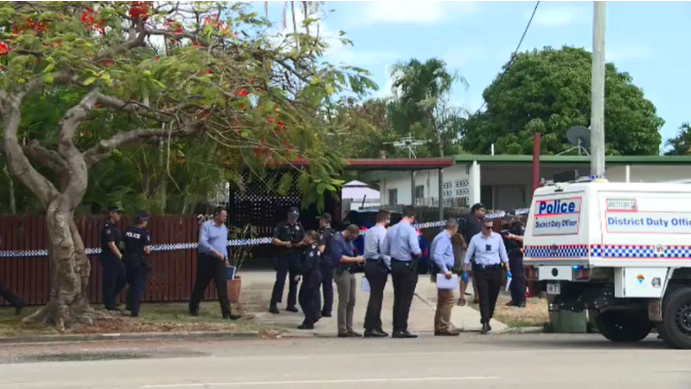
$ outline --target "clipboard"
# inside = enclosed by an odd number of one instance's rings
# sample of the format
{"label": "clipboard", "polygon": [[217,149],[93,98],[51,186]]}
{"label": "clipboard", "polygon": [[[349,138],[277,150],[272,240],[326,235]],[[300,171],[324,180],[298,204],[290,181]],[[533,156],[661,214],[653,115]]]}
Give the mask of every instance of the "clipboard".
{"label": "clipboard", "polygon": [[451,279],[447,279],[443,273],[438,273],[436,276],[436,283],[437,289],[442,290],[456,290],[459,286],[459,278],[457,274],[453,274]]}

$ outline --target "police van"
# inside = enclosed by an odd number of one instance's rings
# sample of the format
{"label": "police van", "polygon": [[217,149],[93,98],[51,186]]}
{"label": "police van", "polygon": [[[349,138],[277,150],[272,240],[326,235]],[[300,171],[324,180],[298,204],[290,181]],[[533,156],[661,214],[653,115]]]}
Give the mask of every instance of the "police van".
{"label": "police van", "polygon": [[592,177],[585,180],[550,184],[540,188],[534,193],[524,238],[524,262],[528,269],[528,277],[544,282],[544,290],[554,297],[549,310],[569,310],[579,313],[586,309],[602,335],[613,342],[636,342],[646,338],[654,326],[666,344],[674,348],[691,349],[691,187],[683,184],[615,183]]}

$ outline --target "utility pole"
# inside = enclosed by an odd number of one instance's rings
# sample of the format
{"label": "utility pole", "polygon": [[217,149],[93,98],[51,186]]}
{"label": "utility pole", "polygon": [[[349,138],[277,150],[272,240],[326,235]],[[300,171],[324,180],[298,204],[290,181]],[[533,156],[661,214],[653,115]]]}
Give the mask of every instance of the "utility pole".
{"label": "utility pole", "polygon": [[605,1],[594,1],[593,26],[592,80],[591,91],[591,175],[598,176],[604,175],[605,171],[605,128],[604,124],[605,94]]}

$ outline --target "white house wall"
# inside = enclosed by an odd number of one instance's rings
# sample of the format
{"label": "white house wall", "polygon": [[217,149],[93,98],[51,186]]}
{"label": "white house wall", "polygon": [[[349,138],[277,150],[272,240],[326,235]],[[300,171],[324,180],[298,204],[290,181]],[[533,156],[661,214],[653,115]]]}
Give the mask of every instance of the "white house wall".
{"label": "white house wall", "polygon": [[[525,202],[531,201],[532,193],[532,166],[528,164],[480,164],[480,186],[488,185],[494,187],[493,198],[495,202],[502,196],[501,189],[509,190],[513,187],[519,186],[523,188]],[[629,182],[662,182],[691,179],[691,167],[683,165],[629,165]],[[411,204],[412,198],[410,172],[388,172],[385,179],[380,180],[381,205],[389,205],[388,189],[397,189],[398,205]],[[415,186],[424,185],[424,199],[438,199],[438,170],[416,171]],[[550,180],[555,173],[571,170],[577,170],[582,177],[589,174],[589,166],[584,164],[570,166],[565,164],[547,165],[543,163],[540,170],[541,177]],[[470,164],[458,164],[443,170],[443,181],[454,183],[459,180],[469,180]],[[605,176],[611,182],[626,182],[626,165],[613,165],[606,168]],[[494,205],[486,204],[489,208]]]}

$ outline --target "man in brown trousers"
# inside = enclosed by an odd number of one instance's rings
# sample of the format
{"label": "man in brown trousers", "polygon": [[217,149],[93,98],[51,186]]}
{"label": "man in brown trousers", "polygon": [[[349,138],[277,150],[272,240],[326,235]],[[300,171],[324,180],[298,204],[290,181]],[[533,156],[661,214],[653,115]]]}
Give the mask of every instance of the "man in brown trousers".
{"label": "man in brown trousers", "polygon": [[[438,234],[434,239],[431,245],[431,256],[437,275],[441,274],[447,279],[452,279],[455,262],[452,244],[452,237],[457,234],[458,224],[455,219],[450,219],[446,222],[445,229]],[[454,305],[454,289],[442,289],[438,288],[438,302],[434,320],[435,336],[456,336],[460,334],[450,321],[451,312]]]}

